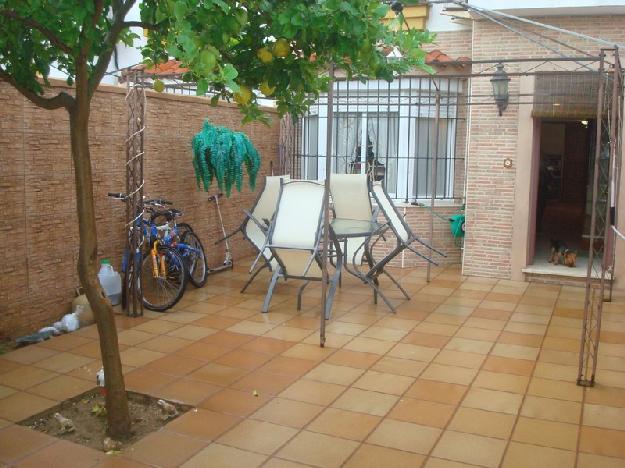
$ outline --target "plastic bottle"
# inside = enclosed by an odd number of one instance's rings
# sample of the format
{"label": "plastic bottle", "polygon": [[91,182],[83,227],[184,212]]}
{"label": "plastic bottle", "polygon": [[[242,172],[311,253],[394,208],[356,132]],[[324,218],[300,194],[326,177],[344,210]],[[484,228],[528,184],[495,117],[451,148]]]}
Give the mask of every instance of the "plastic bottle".
{"label": "plastic bottle", "polygon": [[98,274],[98,278],[103,289],[108,299],[111,301],[112,305],[116,305],[120,303],[122,294],[121,283],[121,277],[118,272],[115,271],[110,263],[107,259],[101,260],[101,266]]}

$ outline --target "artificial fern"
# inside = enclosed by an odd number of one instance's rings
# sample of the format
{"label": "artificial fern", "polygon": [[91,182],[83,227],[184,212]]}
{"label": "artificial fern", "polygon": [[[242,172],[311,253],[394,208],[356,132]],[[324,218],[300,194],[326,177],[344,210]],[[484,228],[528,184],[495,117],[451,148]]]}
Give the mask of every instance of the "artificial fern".
{"label": "artificial fern", "polygon": [[249,181],[250,188],[255,191],[256,179],[260,166],[260,156],[258,152],[244,133],[236,132],[226,128],[212,125],[206,120],[201,131],[193,137],[192,143],[193,151],[193,165],[195,172],[198,188],[202,185],[206,192],[210,186],[214,177],[217,181],[219,189],[225,191],[227,196],[230,197],[233,185],[240,193],[243,185],[243,164],[245,166]]}

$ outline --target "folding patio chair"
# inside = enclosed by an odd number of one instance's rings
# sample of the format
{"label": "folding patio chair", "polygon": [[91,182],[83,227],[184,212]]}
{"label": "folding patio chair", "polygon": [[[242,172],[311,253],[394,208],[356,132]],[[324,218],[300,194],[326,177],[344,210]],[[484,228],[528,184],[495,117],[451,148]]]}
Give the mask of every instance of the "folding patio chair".
{"label": "folding patio chair", "polygon": [[[279,195],[281,179],[289,179],[289,175],[280,175],[278,176],[266,176],[265,186],[259,195],[250,211],[244,210],[245,218],[240,226],[226,237],[217,242],[220,242],[241,232],[246,239],[252,244],[258,253],[258,256],[250,269],[251,276],[241,290],[242,294],[261,271],[267,267],[272,272],[277,263],[272,257],[271,252],[265,249],[269,224],[275,212]],[[263,260],[262,266],[255,268],[259,259]]]}
{"label": "folding patio chair", "polygon": [[[335,218],[366,221],[373,221],[378,215],[373,213],[369,191],[368,178],[366,174],[333,174],[330,180],[330,190],[332,198],[333,208]],[[367,239],[363,237],[345,239],[346,240],[343,246],[345,258],[348,263],[352,268],[356,268],[362,264],[363,258],[368,255],[368,250],[363,247]]]}
{"label": "folding patio chair", "polygon": [[404,250],[408,249],[418,256],[435,265],[438,265],[434,260],[418,251],[412,244],[415,242],[420,244],[430,251],[446,258],[446,254],[434,248],[418,238],[412,231],[410,227],[402,215],[397,209],[387,192],[379,182],[376,182],[371,185],[371,192],[378,206],[385,216],[388,221],[388,225],[397,238],[397,246],[383,258],[372,266],[362,279],[370,284],[380,295],[388,306],[394,311],[395,309],[391,303],[380,291],[376,279],[382,273],[386,274],[401,291],[407,300],[410,298],[399,282],[392,277],[389,273],[385,271],[385,266]]}
{"label": "folding patio chair", "polygon": [[[262,312],[268,312],[270,302],[277,282],[279,278],[291,278],[305,280],[304,284],[299,288],[297,308],[301,310],[301,297],[304,289],[310,281],[322,281],[321,252],[320,244],[322,236],[324,185],[313,181],[281,181],[281,185],[277,208],[269,230],[267,248],[279,265],[274,270],[262,308]],[[340,274],[342,259],[338,258],[335,272],[331,279],[326,304],[326,318],[329,318],[334,295]],[[331,240],[338,249],[335,239]]]}

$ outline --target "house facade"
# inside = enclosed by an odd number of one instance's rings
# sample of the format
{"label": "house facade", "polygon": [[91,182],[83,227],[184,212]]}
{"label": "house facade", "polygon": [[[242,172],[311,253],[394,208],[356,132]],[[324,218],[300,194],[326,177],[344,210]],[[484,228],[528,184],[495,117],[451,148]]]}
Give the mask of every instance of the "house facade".
{"label": "house facade", "polygon": [[[598,123],[600,54],[605,54],[604,69],[609,72],[615,59],[611,49],[625,42],[625,1],[527,1],[518,9],[518,2],[506,0],[472,1],[470,9],[456,3],[408,6],[403,10],[409,23],[422,23],[437,35],[434,43],[427,46],[428,60],[436,74],[416,73],[400,77],[391,83],[372,81],[361,83],[338,78],[334,91],[333,152],[334,172],[361,172],[372,170],[376,179],[381,179],[417,234],[428,240],[432,218],[434,244],[450,253],[442,262],[461,263],[464,275],[523,280],[575,281],[586,277],[593,202],[593,181],[595,154],[602,160],[620,134],[602,136],[598,151],[596,135],[611,124],[607,109]],[[291,173],[304,178],[322,178],[325,166],[327,102],[322,98],[299,124]],[[617,289],[625,289],[625,242],[612,237],[605,251],[615,244],[614,284]],[[493,99],[493,80],[499,67],[506,75],[509,95],[502,111]],[[459,212],[466,215],[466,235],[462,244],[450,234],[448,217]],[[551,246],[576,253],[576,266],[550,263]],[[624,210],[623,194],[613,177],[611,185],[611,206]],[[603,80],[603,106],[610,99],[613,80],[608,73]],[[418,265],[420,260],[409,252],[397,262],[402,266]],[[594,212],[605,212],[606,206],[596,201]],[[622,106],[621,92],[610,106]],[[598,215],[594,233],[602,229]]]}

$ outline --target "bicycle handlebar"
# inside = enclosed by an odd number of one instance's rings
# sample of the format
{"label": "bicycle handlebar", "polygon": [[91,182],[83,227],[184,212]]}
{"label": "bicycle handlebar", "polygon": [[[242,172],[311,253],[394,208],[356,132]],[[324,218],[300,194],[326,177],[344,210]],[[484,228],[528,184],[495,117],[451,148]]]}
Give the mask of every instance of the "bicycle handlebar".
{"label": "bicycle handlebar", "polygon": [[212,201],[218,198],[223,196],[224,194],[220,192],[219,193],[214,195],[210,195],[208,198],[209,201]]}
{"label": "bicycle handlebar", "polygon": [[167,200],[163,199],[150,199],[148,200],[144,200],[144,204],[149,205],[162,206],[169,205],[173,205],[173,203]]}
{"label": "bicycle handlebar", "polygon": [[126,195],[122,193],[120,193],[108,192],[108,196],[114,198],[122,200],[124,200],[126,199]]}

